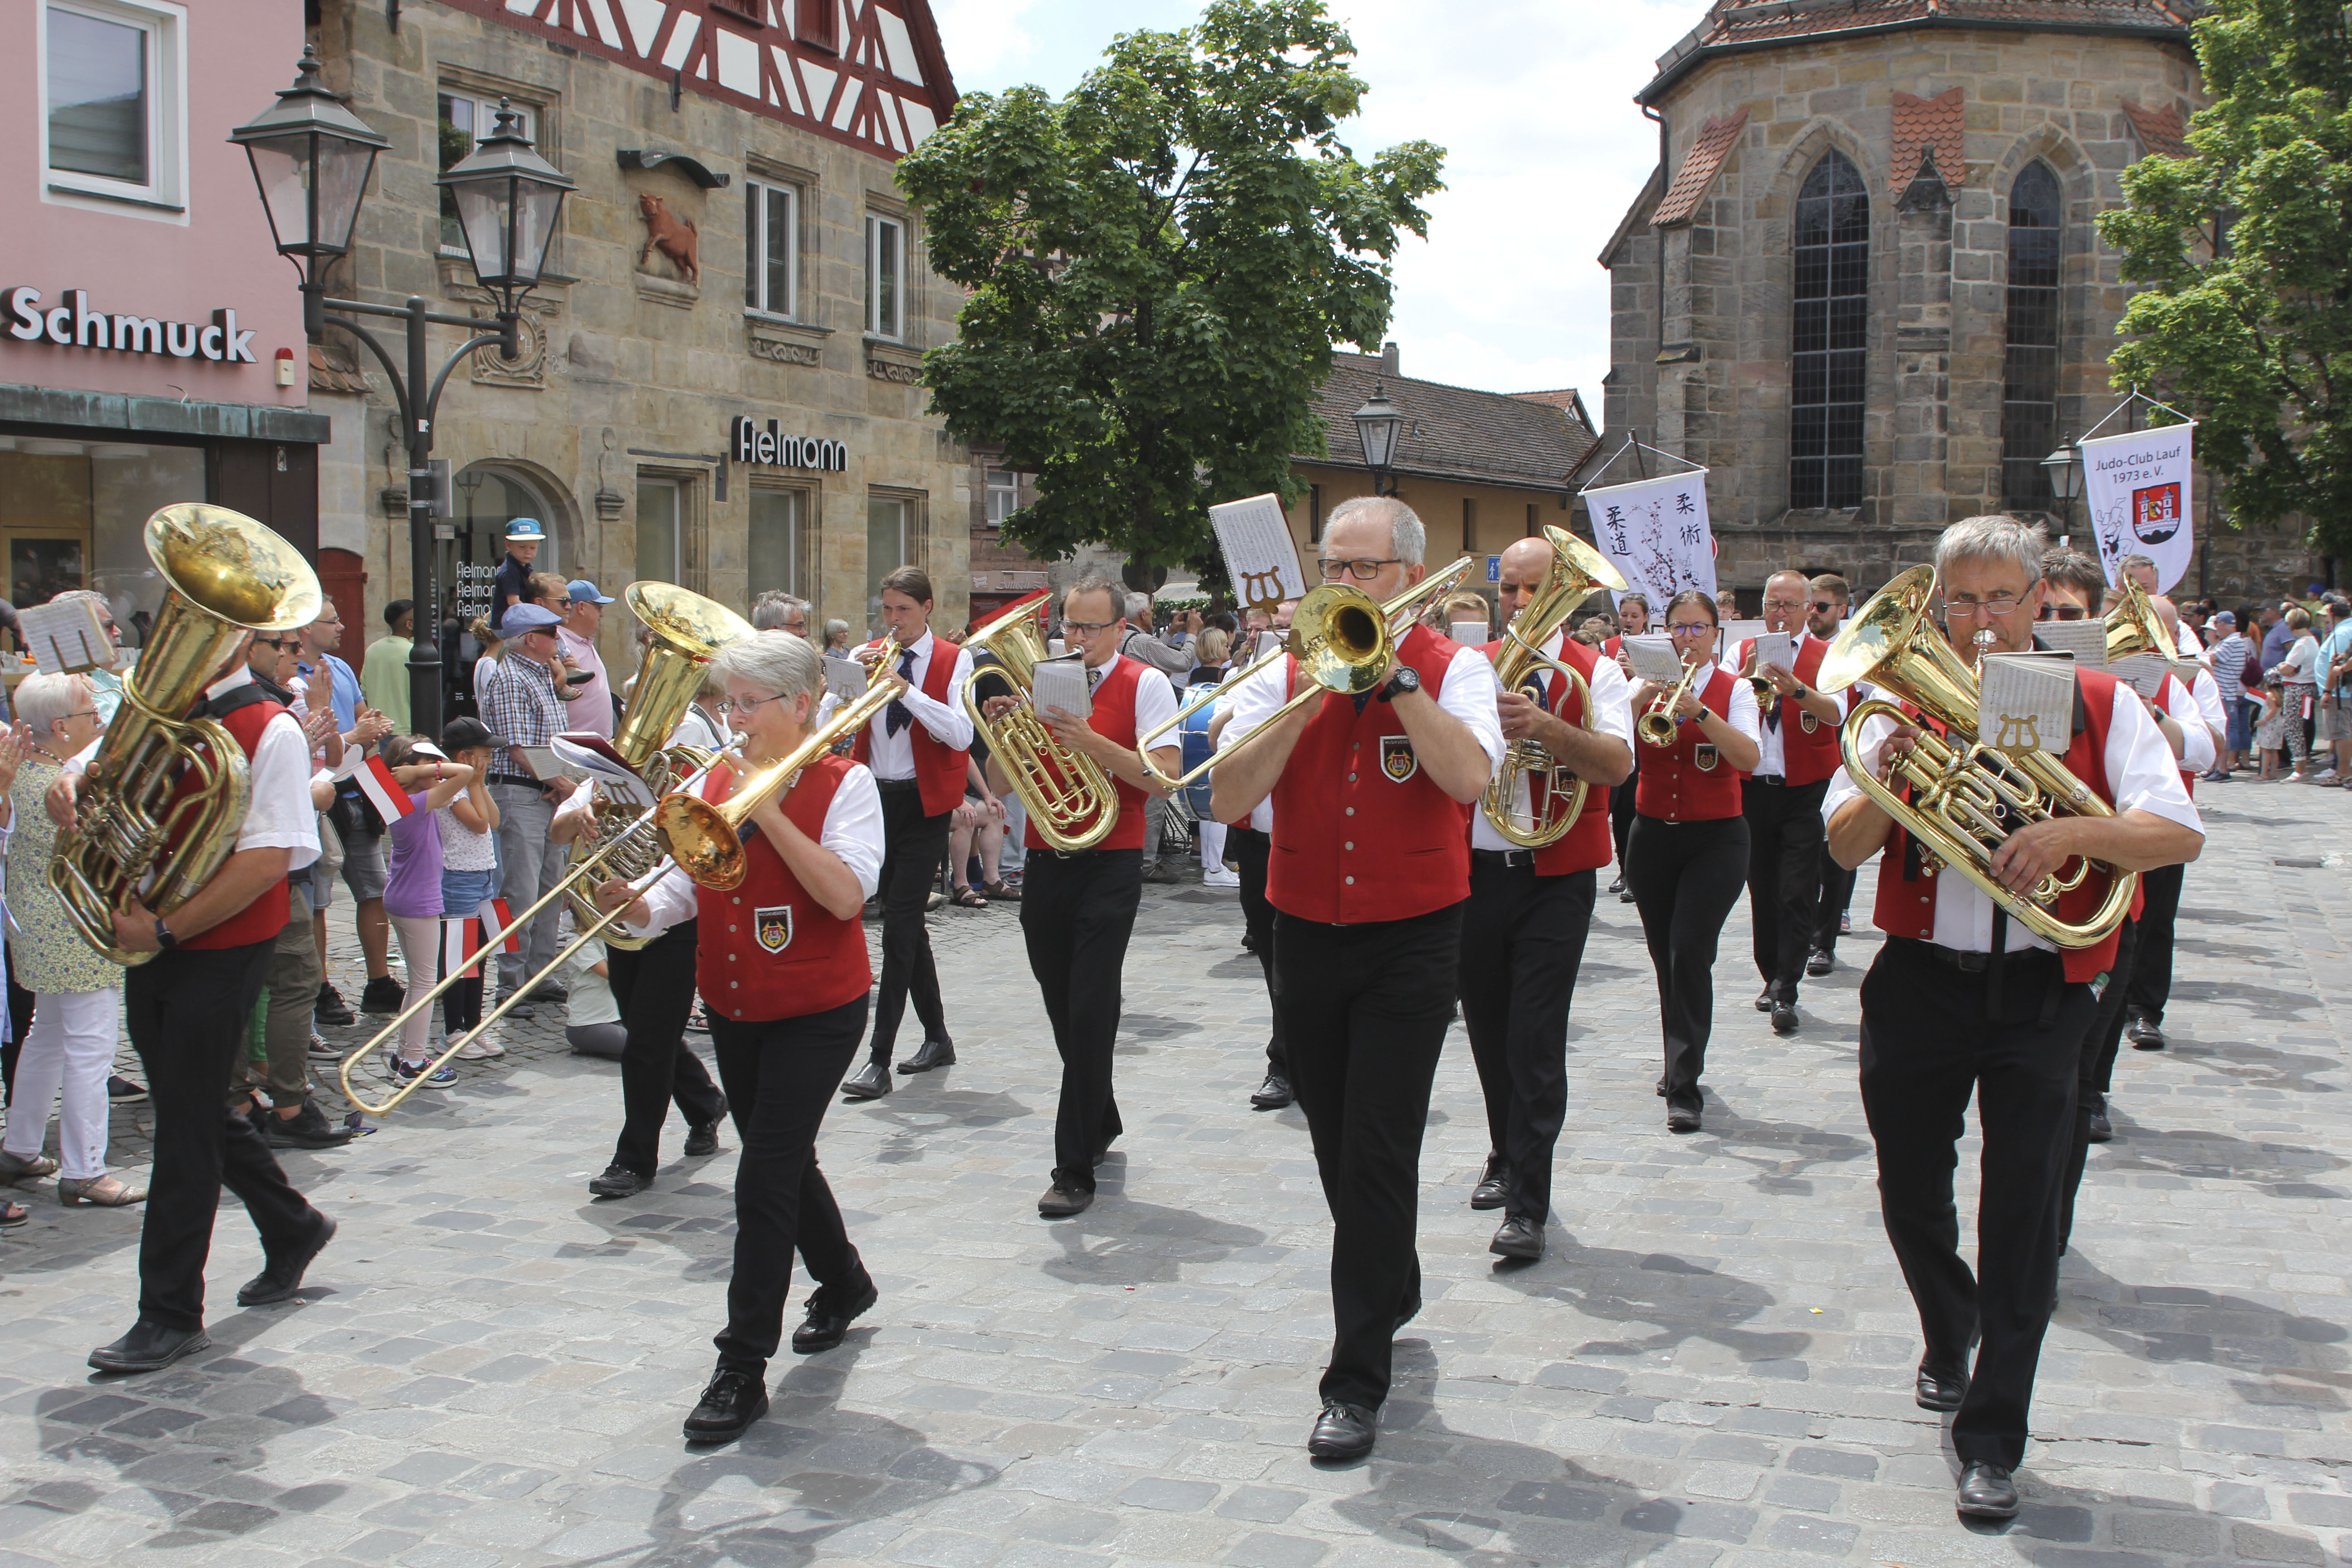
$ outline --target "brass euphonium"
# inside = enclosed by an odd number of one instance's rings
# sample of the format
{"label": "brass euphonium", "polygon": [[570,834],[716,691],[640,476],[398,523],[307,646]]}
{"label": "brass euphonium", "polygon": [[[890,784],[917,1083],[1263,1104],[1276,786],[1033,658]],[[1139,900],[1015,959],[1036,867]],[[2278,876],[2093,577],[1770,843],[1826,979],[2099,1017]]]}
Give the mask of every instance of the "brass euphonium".
{"label": "brass euphonium", "polygon": [[1958,869],[2027,929],[2061,948],[2093,946],[2113,931],[2128,911],[2137,887],[2137,873],[2105,868],[2109,880],[2095,911],[2081,923],[2063,920],[2054,912],[2055,900],[2102,868],[2077,858],[2022,894],[2009,890],[1990,870],[1990,856],[2018,827],[2058,816],[2112,816],[2114,811],[2053,754],[2038,750],[2010,753],[1982,744],[1978,733],[1978,678],[1949,645],[1930,616],[1934,571],[1924,564],[1899,574],[1855,614],[1823,657],[1816,689],[1832,694],[1862,680],[1908,702],[1945,730],[1944,737],[1924,727],[1910,750],[1891,756],[1885,782],[1863,763],[1860,736],[1865,720],[1882,714],[1905,726],[1916,721],[1895,703],[1873,698],[1854,707],[1840,731],[1844,766],[1866,794],[1919,842],[1927,869]]}
{"label": "brass euphonium", "polygon": [[2106,633],[2106,659],[2109,664],[2141,654],[2152,654],[2171,663],[2178,658],[2178,647],[2168,632],[2147,595],[2127,573],[2120,579],[2118,603],[2103,616]]}
{"label": "brass euphonium", "polygon": [[1674,744],[1679,728],[1675,710],[1685,693],[1688,691],[1700,673],[1713,668],[1711,660],[1704,656],[1686,665],[1675,686],[1656,697],[1636,721],[1636,735],[1643,742],[1654,747],[1664,748]]}
{"label": "brass euphonium", "polygon": [[186,716],[244,636],[294,631],[317,620],[323,600],[316,574],[295,547],[253,519],[216,506],[184,502],[153,512],[144,527],[144,547],[167,587],[138,664],[123,682],[122,702],[85,773],[73,834],[61,837],[47,874],[79,934],[104,958],[129,967],[155,956],[118,947],[112,914],[133,897],[158,915],[168,915],[198,891],[230,854],[248,805],[248,767],[242,748],[224,726],[210,718]]}
{"label": "brass euphonium", "polygon": [[1035,622],[1038,603],[1047,595],[1042,592],[1020,599],[970,633],[965,647],[990,652],[998,660],[995,668],[1021,703],[993,721],[984,716],[980,678],[990,669],[976,670],[964,693],[963,702],[1037,831],[1050,847],[1067,853],[1092,848],[1107,837],[1117,821],[1118,803],[1114,782],[1097,762],[1059,742],[1037,715],[1030,700],[1036,664],[1048,655]]}
{"label": "brass euphonium", "polygon": [[[695,747],[672,747],[668,742],[704,683],[709,660],[719,649],[757,635],[749,623],[717,602],[659,580],[629,584],[622,595],[628,607],[653,633],[637,667],[626,712],[614,738],[613,747],[658,796],[672,793],[685,776],[709,765],[711,754]],[[662,854],[657,835],[624,835],[642,809],[627,801],[604,798],[594,807],[594,837],[584,835],[572,845],[571,871],[594,857],[598,868],[572,882],[571,902],[576,925],[583,928],[601,914],[593,900],[597,887],[610,879],[634,880],[652,868]],[[647,940],[609,932],[604,939],[608,947],[635,951]],[[599,854],[600,843],[615,847],[610,856]]]}
{"label": "brass euphonium", "polygon": [[[1623,592],[1628,584],[1607,559],[1566,531],[1548,524],[1543,532],[1554,553],[1546,585],[1517,613],[1505,631],[1496,663],[1496,680],[1504,690],[1517,690],[1526,683],[1539,706],[1546,706],[1539,672],[1549,669],[1564,675],[1576,694],[1583,730],[1595,730],[1599,721],[1587,681],[1570,666],[1539,651],[1596,587]],[[1529,738],[1510,743],[1497,773],[1481,798],[1481,811],[1498,835],[1517,847],[1538,848],[1556,844],[1572,828],[1583,808],[1589,784],[1558,763],[1541,742]],[[1517,805],[1523,782],[1528,793],[1529,810],[1522,815]]]}

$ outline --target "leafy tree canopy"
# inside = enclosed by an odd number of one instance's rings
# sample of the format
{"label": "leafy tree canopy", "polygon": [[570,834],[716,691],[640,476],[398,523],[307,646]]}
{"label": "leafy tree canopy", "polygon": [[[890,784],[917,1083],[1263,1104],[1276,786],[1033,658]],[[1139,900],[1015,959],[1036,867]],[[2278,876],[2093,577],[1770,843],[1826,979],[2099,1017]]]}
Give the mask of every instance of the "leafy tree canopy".
{"label": "leafy tree canopy", "polygon": [[2137,385],[2189,404],[2203,422],[2198,456],[2227,479],[2237,521],[2271,521],[2298,511],[2311,521],[2319,544],[2337,553],[2352,543],[2352,29],[2343,0],[2217,0],[2193,28],[2211,106],[2194,115],[2188,134],[2192,158],[2145,157],[2122,176],[2128,205],[2099,216],[2101,235],[2122,254],[2124,277],[2149,287],[2133,300],[2118,329],[2131,339],[2110,358],[2117,386]]}
{"label": "leafy tree canopy", "polygon": [[1361,163],[1337,135],[1368,89],[1350,68],[1354,45],[1317,0],[1214,0],[1193,28],[1122,35],[1080,85],[1059,102],[1034,86],[964,97],[949,122],[900,163],[898,181],[924,211],[932,268],[969,290],[955,342],[925,356],[932,405],[960,439],[1003,446],[1006,465],[1038,475],[1039,500],[1007,521],[1005,532],[1036,555],[1063,559],[1088,542],[1110,542],[1146,564],[1207,563],[1207,502],[1274,490],[1295,496],[1289,455],[1322,449],[1309,403],[1335,342],[1378,344],[1391,318],[1390,261],[1405,233],[1426,233],[1420,199],[1440,186],[1441,149],[1414,141]]}

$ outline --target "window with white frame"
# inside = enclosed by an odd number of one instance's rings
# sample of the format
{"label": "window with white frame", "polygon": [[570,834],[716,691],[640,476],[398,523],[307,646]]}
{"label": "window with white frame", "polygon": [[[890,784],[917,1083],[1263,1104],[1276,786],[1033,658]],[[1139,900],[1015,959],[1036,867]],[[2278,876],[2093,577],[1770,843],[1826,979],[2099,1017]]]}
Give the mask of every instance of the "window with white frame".
{"label": "window with white frame", "polygon": [[50,189],[178,207],[183,205],[185,106],[182,9],[144,0],[51,0],[41,8],[41,130],[44,164]]}
{"label": "window with white frame", "polygon": [[1019,476],[1015,471],[990,467],[986,471],[987,522],[993,527],[1000,527],[1020,506],[1018,482]]}
{"label": "window with white frame", "polygon": [[746,307],[750,310],[790,318],[797,318],[798,228],[799,189],[794,185],[755,179],[747,181],[746,264]]}
{"label": "window with white frame", "polygon": [[899,220],[871,214],[866,218],[866,331],[872,335],[894,339],[904,336],[905,249],[905,226]]}
{"label": "window with white frame", "polygon": [[[501,100],[498,95],[486,96],[455,88],[438,93],[438,172],[444,173],[475,151],[480,140],[493,132]],[[443,186],[439,193],[441,222],[440,247],[446,252],[465,254],[466,241],[458,220],[454,191]],[[520,117],[521,133],[536,142],[541,115],[535,106],[509,100],[505,106]],[[554,270],[553,253],[551,249],[547,269]]]}

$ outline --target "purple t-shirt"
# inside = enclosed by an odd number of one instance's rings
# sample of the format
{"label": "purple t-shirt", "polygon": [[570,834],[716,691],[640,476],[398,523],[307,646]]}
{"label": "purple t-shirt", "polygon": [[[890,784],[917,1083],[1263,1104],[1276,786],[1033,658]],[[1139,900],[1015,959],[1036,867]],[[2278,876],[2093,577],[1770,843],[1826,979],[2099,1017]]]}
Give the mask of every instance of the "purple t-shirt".
{"label": "purple t-shirt", "polygon": [[436,813],[425,809],[426,795],[420,793],[408,796],[414,810],[389,827],[391,848],[383,900],[388,915],[413,918],[442,916],[444,910],[441,893],[443,850]]}

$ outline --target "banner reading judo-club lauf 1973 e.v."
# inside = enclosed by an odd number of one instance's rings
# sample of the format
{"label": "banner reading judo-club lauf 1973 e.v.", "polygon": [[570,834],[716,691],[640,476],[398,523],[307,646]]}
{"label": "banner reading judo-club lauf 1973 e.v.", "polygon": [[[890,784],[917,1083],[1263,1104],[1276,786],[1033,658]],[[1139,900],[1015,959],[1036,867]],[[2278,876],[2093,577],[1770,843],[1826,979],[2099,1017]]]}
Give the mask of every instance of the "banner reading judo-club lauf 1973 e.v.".
{"label": "banner reading judo-club lauf 1973 e.v.", "polygon": [[2132,554],[2145,554],[2155,563],[2158,593],[2168,592],[2186,574],[2195,556],[2192,514],[2193,421],[2158,428],[2081,441],[2087,513],[2094,531],[2103,568],[2110,583],[2117,578],[2119,560]]}

